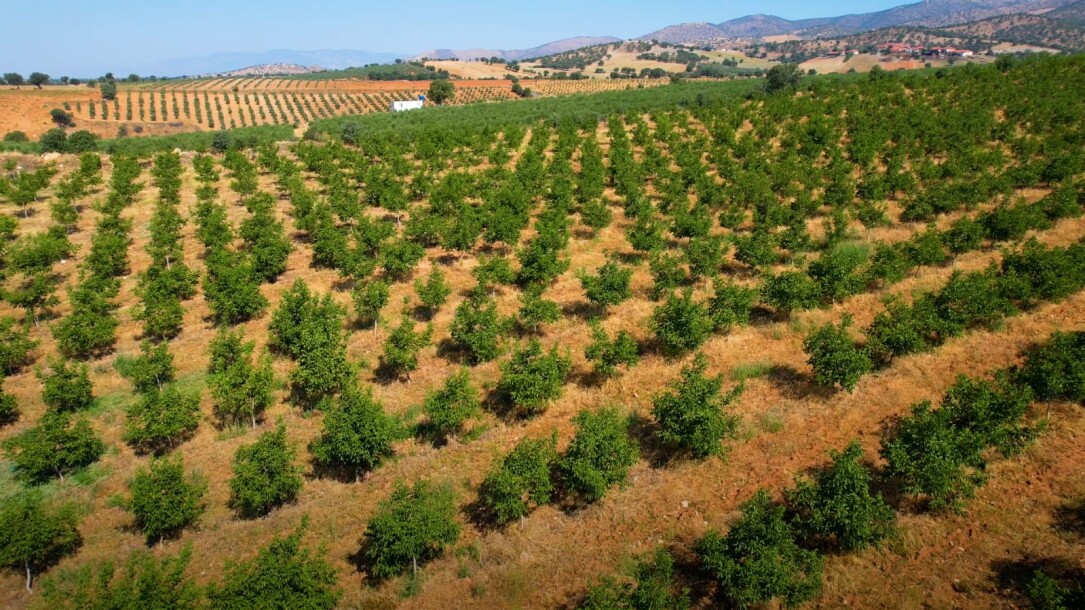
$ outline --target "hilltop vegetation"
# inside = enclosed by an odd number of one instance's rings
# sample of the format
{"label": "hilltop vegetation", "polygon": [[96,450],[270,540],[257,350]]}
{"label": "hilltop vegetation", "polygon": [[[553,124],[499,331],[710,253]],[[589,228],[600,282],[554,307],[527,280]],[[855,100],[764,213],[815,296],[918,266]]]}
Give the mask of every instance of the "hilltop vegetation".
{"label": "hilltop vegetation", "polygon": [[1085,492],[1080,474],[1085,338],[1085,58],[1035,57],[936,71],[805,78],[794,66],[774,68],[769,79],[682,83],[648,90],[314,121],[305,139],[291,143],[213,141],[207,152],[62,156],[56,164],[14,156],[0,179],[3,302],[0,306],[0,479],[0,605],[19,607],[708,607],[815,603],[869,607],[913,596],[930,606],[1008,607],[1080,600],[1080,537],[1068,535]]}

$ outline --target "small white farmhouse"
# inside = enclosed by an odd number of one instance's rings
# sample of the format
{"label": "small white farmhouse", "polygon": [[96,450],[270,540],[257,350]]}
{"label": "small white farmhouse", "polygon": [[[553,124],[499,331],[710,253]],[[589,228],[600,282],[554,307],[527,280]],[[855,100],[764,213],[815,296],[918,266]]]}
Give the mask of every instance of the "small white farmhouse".
{"label": "small white farmhouse", "polygon": [[394,112],[400,112],[424,108],[424,97],[420,96],[420,99],[416,100],[394,101],[392,103],[391,110]]}

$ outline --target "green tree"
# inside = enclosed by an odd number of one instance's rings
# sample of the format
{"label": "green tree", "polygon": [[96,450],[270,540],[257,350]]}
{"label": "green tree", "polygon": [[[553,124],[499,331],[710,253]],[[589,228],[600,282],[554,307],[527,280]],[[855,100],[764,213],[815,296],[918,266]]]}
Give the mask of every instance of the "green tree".
{"label": "green tree", "polygon": [[629,420],[614,409],[603,408],[596,411],[582,411],[573,420],[576,431],[573,439],[558,463],[558,468],[563,486],[585,502],[592,503],[602,499],[612,485],[625,482],[629,470],[638,458],[637,446],[629,436]]}
{"label": "green tree", "polygon": [[410,566],[416,575],[418,565],[441,555],[445,547],[456,542],[460,534],[460,525],[455,521],[456,509],[452,487],[434,485],[426,481],[419,481],[409,488],[401,481],[397,481],[389,498],[382,502],[368,523],[363,538],[361,555],[370,575],[378,580],[401,574]]}
{"label": "green tree", "polygon": [[78,517],[73,507],[67,506],[52,508],[45,505],[41,494],[35,491],[24,491],[7,497],[0,502],[0,566],[25,572],[27,592],[32,592],[34,574],[48,568],[65,556],[75,551],[81,544],[82,540],[78,530]]}
{"label": "green tree", "polygon": [[544,354],[541,344],[537,339],[532,339],[524,348],[515,351],[510,360],[501,364],[501,376],[495,389],[499,401],[509,410],[518,415],[534,415],[542,412],[550,401],[559,398],[562,393],[564,384],[571,370],[571,359],[566,355],[559,353],[557,346],[552,346],[549,352]]}
{"label": "green tree", "polygon": [[599,269],[595,275],[591,275],[582,271],[579,275],[581,285],[584,290],[589,301],[605,311],[607,307],[619,304],[632,297],[630,285],[633,269],[621,267],[614,259],[608,259]]}
{"label": "green tree", "polygon": [[94,432],[87,419],[49,410],[41,418],[38,425],[6,440],[3,445],[10,460],[15,464],[17,476],[38,484],[58,476],[62,481],[65,475],[96,462],[105,451],[105,445]]}
{"label": "green tree", "polygon": [[534,506],[541,506],[550,502],[554,491],[551,471],[557,458],[556,447],[556,434],[548,438],[525,438],[519,441],[512,451],[499,461],[486,476],[479,489],[479,503],[492,517],[495,523],[504,524],[518,518],[522,521]]}
{"label": "green tree", "polygon": [[738,285],[730,281],[721,281],[717,279],[713,282],[714,294],[708,302],[708,312],[714,323],[715,331],[727,331],[736,326],[744,326],[749,323],[750,315],[758,294],[757,289]]}
{"label": "green tree", "polygon": [[687,288],[680,297],[674,294],[669,295],[664,303],[655,308],[650,321],[650,325],[664,354],[673,357],[695,350],[705,343],[711,335],[715,324],[704,305],[693,301],[692,292]]}
{"label": "green tree", "polygon": [[234,324],[253,319],[261,314],[268,307],[268,301],[261,293],[257,274],[250,256],[223,249],[216,251],[207,257],[207,273],[204,278],[204,293],[217,324]]}
{"label": "green tree", "polygon": [[47,406],[57,411],[81,411],[90,407],[94,403],[93,385],[88,375],[88,367],[84,364],[71,363],[59,358],[50,362],[50,370],[46,373],[39,371],[38,375],[43,384],[42,399]]}
{"label": "green tree", "polygon": [[639,362],[639,347],[636,341],[630,334],[623,330],[618,332],[612,341],[598,320],[593,319],[589,322],[591,330],[592,342],[585,348],[585,358],[592,363],[593,373],[601,379],[606,379],[616,375],[619,366],[624,365],[630,368]]}
{"label": "green tree", "polygon": [[761,288],[761,299],[767,304],[785,316],[790,315],[791,311],[808,309],[818,306],[821,297],[818,285],[809,275],[800,271],[784,271],[786,272],[766,276]]}
{"label": "green tree", "polygon": [[427,393],[423,405],[423,410],[427,417],[425,432],[439,440],[458,434],[468,419],[477,415],[481,407],[477,388],[471,383],[470,372],[466,369],[462,369],[448,377],[443,387]]}
{"label": "green tree", "polygon": [[849,392],[854,390],[859,379],[873,368],[872,361],[866,349],[859,345],[850,336],[848,329],[851,323],[851,316],[846,314],[839,325],[828,323],[815,329],[804,341],[803,348],[808,357],[808,362],[813,368],[815,383],[827,387],[839,386]]}
{"label": "green tree", "polygon": [[117,87],[115,83],[112,79],[100,82],[99,89],[103,100],[107,100],[111,101],[116,99],[117,91]]}
{"label": "green tree", "polygon": [[302,538],[308,525],[308,517],[303,517],[301,524],[292,534],[284,538],[276,536],[268,546],[261,549],[256,557],[246,562],[228,564],[222,581],[211,585],[207,593],[211,607],[226,610],[242,610],[251,608],[325,610],[331,610],[337,606],[342,594],[338,587],[335,569],[324,558],[324,548],[315,553],[302,546]]}
{"label": "green tree", "polygon": [[381,404],[373,397],[371,389],[362,390],[353,385],[345,390],[339,398],[326,410],[322,435],[312,443],[310,449],[315,463],[325,467],[343,468],[359,480],[363,473],[374,469],[385,459],[393,454],[391,443],[396,439],[398,432],[396,422],[386,414]]}
{"label": "green tree", "polygon": [[380,318],[380,312],[387,304],[390,292],[388,283],[382,280],[372,280],[356,284],[351,294],[358,326],[371,326],[375,328]]}
{"label": "green tree", "polygon": [[678,446],[700,459],[715,455],[720,455],[723,451],[721,439],[733,437],[737,429],[738,417],[727,412],[727,408],[741,395],[744,386],[740,385],[723,394],[723,374],[712,377],[704,376],[708,365],[707,358],[699,352],[691,364],[681,370],[681,379],[671,385],[670,390],[654,397],[652,413],[659,426],[658,435],[662,442]]}
{"label": "green tree", "polygon": [[523,291],[521,306],[517,313],[517,321],[521,328],[537,333],[540,325],[546,323],[554,323],[561,319],[561,310],[558,304],[542,296],[543,289],[539,287],[531,287]]}
{"label": "green tree", "polygon": [[159,454],[170,450],[194,434],[200,422],[200,390],[190,393],[181,392],[173,383],[160,389],[154,389],[140,396],[139,400],[128,408],[124,439],[138,451]]}
{"label": "green tree", "polygon": [[140,347],[141,355],[133,359],[119,359],[116,365],[118,371],[131,382],[136,392],[147,394],[159,390],[174,380],[176,371],[172,354],[169,350],[169,344],[164,342],[156,344],[144,340]]}
{"label": "green tree", "polygon": [[26,364],[30,361],[30,352],[37,347],[38,342],[29,338],[29,326],[17,327],[14,318],[6,316],[0,319],[0,371],[7,375],[16,373]]}
{"label": "green tree", "polygon": [[441,105],[454,99],[456,93],[454,84],[450,80],[444,79],[432,80],[426,97],[431,100],[436,104]]}
{"label": "green tree", "polygon": [[812,479],[799,480],[794,489],[787,493],[788,505],[795,515],[793,520],[798,531],[811,541],[827,543],[845,551],[856,551],[878,543],[892,532],[895,516],[891,507],[878,495],[871,493],[871,472],[859,461],[862,456],[862,447],[854,440],[843,452],[831,452],[831,464],[817,471]]}
{"label": "green tree", "polygon": [[139,469],[129,484],[130,497],[126,507],[132,512],[137,526],[151,543],[178,535],[182,530],[194,524],[204,510],[203,497],[207,490],[207,482],[195,474],[186,476],[182,459],[152,459],[148,469]]}
{"label": "green tree", "polygon": [[252,359],[255,342],[244,342],[240,331],[232,332],[224,328],[220,330],[210,344],[211,357],[208,372],[211,392],[216,401],[216,411],[223,420],[235,423],[247,420],[254,430],[260,416],[273,402],[272,392],[274,380],[270,356],[265,353],[255,364]]}
{"label": "green tree", "polygon": [[418,352],[429,344],[432,333],[432,326],[428,326],[423,332],[416,331],[414,322],[405,311],[399,324],[388,336],[383,347],[381,358],[381,367],[386,375],[398,377],[404,375],[410,381],[410,373],[417,368]]}
{"label": "green tree", "polygon": [[437,266],[433,266],[427,279],[424,283],[420,280],[415,280],[414,287],[423,306],[428,310],[431,315],[437,311],[447,300],[452,291],[445,280],[444,275]]}
{"label": "green tree", "polygon": [[499,340],[507,328],[507,324],[498,316],[496,302],[483,291],[476,290],[457,307],[450,329],[451,338],[455,345],[466,354],[471,362],[478,363],[490,361],[497,357]]}
{"label": "green tree", "polygon": [[770,68],[766,74],[765,91],[770,94],[797,86],[803,73],[797,64],[785,63],[781,63]]}
{"label": "green tree", "polygon": [[815,552],[801,548],[795,540],[795,534],[785,519],[784,508],[773,502],[764,490],[760,490],[754,497],[742,506],[742,516],[732,524],[725,537],[712,530],[696,544],[696,551],[700,555],[702,565],[719,584],[719,592],[729,604],[742,609],[779,599],[785,606],[794,607],[812,599],[820,592],[823,563],[823,558]]}
{"label": "green tree", "polygon": [[233,475],[229,484],[231,492],[230,503],[243,518],[256,518],[267,514],[275,507],[293,500],[302,487],[301,468],[295,464],[296,450],[288,443],[285,426],[281,421],[275,430],[263,433],[254,443],[240,446],[233,457]]}

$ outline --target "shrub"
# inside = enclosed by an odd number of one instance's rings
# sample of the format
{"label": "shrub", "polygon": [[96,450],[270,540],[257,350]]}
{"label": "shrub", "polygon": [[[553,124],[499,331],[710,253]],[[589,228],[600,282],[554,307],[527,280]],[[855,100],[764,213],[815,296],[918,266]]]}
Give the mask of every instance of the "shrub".
{"label": "shrub", "polygon": [[1085,332],[1066,333],[1056,332],[1045,343],[1035,346],[1027,352],[1024,363],[1015,373],[1016,381],[1031,388],[1037,399],[1045,401],[1058,400],[1067,400],[1077,402],[1085,402]]}
{"label": "shrub", "polygon": [[743,608],[766,603],[778,599],[786,606],[793,607],[812,599],[820,592],[823,558],[815,552],[803,549],[796,542],[794,533],[784,518],[784,508],[772,501],[764,490],[760,490],[754,497],[742,506],[742,516],[732,524],[725,537],[712,530],[696,544],[696,551],[700,556],[702,565],[719,584],[719,591],[729,604]]}
{"label": "shrub", "polygon": [[656,307],[651,318],[650,325],[663,352],[668,356],[678,356],[697,349],[707,341],[713,331],[714,323],[704,305],[693,301],[692,292],[687,288],[680,297],[674,294],[669,295],[663,304]]}
{"label": "shrub", "polygon": [[260,550],[255,558],[246,562],[228,564],[221,582],[210,585],[207,595],[212,607],[233,609],[250,608],[304,608],[310,610],[330,610],[336,607],[342,594],[338,587],[335,569],[325,560],[323,548],[315,554],[302,547],[302,537],[308,525],[308,518],[304,517],[300,526],[290,535],[284,538],[276,536],[268,546]]}
{"label": "shrub", "polygon": [[638,559],[633,569],[633,583],[621,583],[610,577],[604,577],[601,582],[591,587],[579,605],[580,610],[648,609],[669,610],[686,610],[690,609],[689,588],[678,588],[675,577],[674,560],[670,553],[660,547],[652,556]]}
{"label": "shrub", "polygon": [[534,415],[544,411],[549,401],[559,398],[562,393],[564,384],[571,370],[571,360],[567,355],[559,354],[557,346],[552,346],[549,352],[544,354],[541,345],[537,339],[532,339],[525,347],[514,352],[511,359],[501,364],[501,377],[497,384],[495,391],[499,401],[508,409],[518,415]]}
{"label": "shrub", "polygon": [[604,408],[596,411],[582,411],[573,420],[576,432],[566,451],[559,461],[558,467],[564,488],[583,501],[591,503],[601,500],[612,485],[625,482],[629,470],[639,457],[636,445],[629,436],[629,421],[614,409]]}
{"label": "shrub", "polygon": [[657,300],[671,293],[674,289],[688,281],[687,273],[681,266],[682,261],[680,256],[667,254],[661,251],[652,251],[649,261],[649,269],[654,282],[651,294],[652,300]]}
{"label": "shrub", "polygon": [[136,524],[150,543],[175,535],[195,522],[204,510],[203,499],[208,484],[201,478],[194,475],[186,476],[182,461],[178,459],[152,460],[148,469],[140,469],[129,483],[131,497],[127,505],[135,518]]}
{"label": "shrub", "polygon": [[375,515],[369,520],[364,535],[361,555],[368,568],[369,575],[379,580],[400,574],[410,566],[415,573],[417,566],[441,555],[445,547],[454,543],[459,538],[460,526],[455,520],[456,508],[452,489],[444,486],[435,486],[425,481],[418,481],[410,488],[398,480],[391,495],[380,504]]}
{"label": "shrub", "polygon": [[748,324],[753,306],[758,294],[757,289],[740,286],[730,281],[723,281],[717,280],[713,282],[714,294],[708,302],[708,312],[713,322],[716,331],[726,331],[735,326],[744,326]]}
{"label": "shrub", "polygon": [[871,370],[873,365],[868,352],[851,338],[848,329],[851,323],[851,315],[845,315],[839,326],[829,323],[814,330],[803,342],[803,348],[808,357],[808,362],[813,368],[815,382],[820,385],[830,387],[837,385],[849,392],[853,391],[859,379]]}
{"label": "shrub", "polygon": [[787,493],[788,505],[795,514],[794,521],[798,530],[811,541],[819,541],[849,552],[858,550],[876,544],[890,534],[894,526],[895,515],[891,507],[878,495],[871,494],[871,472],[859,462],[863,448],[854,440],[844,451],[831,453],[831,464],[815,473],[812,480],[800,480],[794,489]]}
{"label": "shrub", "polygon": [[267,514],[275,507],[293,500],[302,487],[301,468],[295,464],[295,450],[288,444],[285,425],[280,422],[275,430],[263,433],[254,443],[240,446],[236,452],[233,461],[233,476],[229,484],[231,492],[230,504],[244,518],[254,518]]}
{"label": "shrub", "polygon": [[105,445],[94,432],[87,419],[74,417],[70,414],[47,410],[36,426],[6,440],[3,446],[15,467],[17,476],[36,483],[44,482],[56,476],[63,480],[65,475],[96,462],[105,451]]}
{"label": "shrub", "polygon": [[175,447],[194,433],[198,426],[200,418],[199,406],[200,400],[199,391],[191,393],[183,393],[172,384],[160,389],[154,389],[141,396],[137,402],[128,409],[124,439],[139,451],[159,454]]}
{"label": "shrub", "polygon": [[725,394],[722,393],[723,375],[712,377],[704,376],[708,363],[703,354],[697,354],[692,363],[681,370],[681,380],[671,384],[671,391],[657,395],[653,400],[652,414],[659,426],[657,434],[664,443],[678,446],[700,459],[723,453],[722,440],[734,436],[738,423],[738,417],[728,413],[726,409],[740,396],[743,389],[742,385],[737,386]]}
{"label": "shrub", "polygon": [[343,468],[358,480],[363,473],[372,470],[393,453],[391,445],[397,434],[395,422],[385,413],[381,404],[374,399],[370,389],[362,390],[352,385],[335,401],[326,408],[322,435],[312,443],[310,449],[315,463],[327,467]]}
{"label": "shrub", "polygon": [[556,437],[534,439],[526,438],[519,441],[513,450],[496,464],[483,481],[479,490],[479,502],[497,524],[504,524],[518,518],[522,520],[530,511],[533,506],[541,506],[550,502],[554,490],[551,478],[551,468],[556,459]]}
{"label": "shrub", "polygon": [[35,573],[46,569],[77,549],[81,544],[82,540],[78,530],[78,517],[72,506],[50,508],[44,504],[41,494],[34,491],[24,491],[6,497],[0,503],[0,565],[25,573],[27,591],[32,592],[33,577]]}
{"label": "shrub", "polygon": [[261,314],[268,307],[268,300],[260,293],[258,278],[250,256],[225,250],[218,250],[207,257],[207,273],[204,279],[204,292],[213,315],[218,324],[234,324],[253,319]]}
{"label": "shrub", "polygon": [[94,403],[93,386],[88,375],[88,367],[84,364],[74,364],[62,359],[58,359],[51,362],[50,371],[44,374],[39,371],[39,377],[43,384],[42,399],[47,406],[57,411],[80,411],[88,408]]}
{"label": "shrub", "polygon": [[770,233],[763,230],[756,230],[749,235],[738,237],[735,242],[735,259],[752,267],[758,268],[766,266],[775,262],[777,258],[775,237]]}
{"label": "shrub", "polygon": [[542,289],[536,288],[530,288],[523,291],[521,307],[517,313],[518,321],[521,328],[537,332],[540,325],[546,323],[558,322],[562,316],[560,308],[555,302],[545,299],[542,295]]}
{"label": "shrub", "polygon": [[862,289],[865,279],[859,271],[869,258],[869,253],[865,246],[856,244],[842,243],[825,252],[809,266],[809,275],[818,287],[818,294],[823,298],[836,302],[847,296],[857,293]]}
{"label": "shrub", "polygon": [[466,421],[477,414],[481,406],[477,390],[471,382],[469,371],[465,368],[449,376],[442,388],[428,393],[423,404],[423,410],[427,417],[426,429],[439,440],[457,434],[461,431]]}
{"label": "shrub", "polygon": [[686,244],[684,251],[689,267],[690,273],[694,276],[714,275],[719,272],[723,262],[724,254],[723,246],[724,242],[722,236],[704,236],[706,237],[693,238]]}
{"label": "shrub", "polygon": [[46,580],[42,586],[42,599],[51,608],[92,609],[109,608],[169,608],[175,610],[199,610],[202,592],[198,586],[184,575],[191,558],[191,548],[186,546],[179,555],[157,559],[150,551],[140,550],[132,553],[119,577],[115,578],[116,570],[113,564],[107,561],[92,568],[88,565],[76,572],[74,578],[64,574]]}
{"label": "shrub", "polygon": [[630,285],[632,274],[632,269],[622,267],[614,260],[608,260],[599,269],[595,275],[590,275],[584,272],[579,273],[580,282],[589,301],[604,310],[608,307],[622,303],[632,296]]}
{"label": "shrub", "polygon": [[617,373],[618,367],[622,365],[629,367],[636,365],[639,360],[639,347],[635,339],[625,331],[619,331],[612,341],[597,320],[593,319],[590,322],[592,341],[585,350],[585,356],[592,365],[594,375],[604,379],[612,377]]}
{"label": "shrub", "polygon": [[782,314],[789,315],[792,311],[809,309],[815,307],[820,303],[821,295],[819,286],[810,276],[800,271],[788,271],[778,274],[771,274],[766,277],[761,288],[761,299]]}

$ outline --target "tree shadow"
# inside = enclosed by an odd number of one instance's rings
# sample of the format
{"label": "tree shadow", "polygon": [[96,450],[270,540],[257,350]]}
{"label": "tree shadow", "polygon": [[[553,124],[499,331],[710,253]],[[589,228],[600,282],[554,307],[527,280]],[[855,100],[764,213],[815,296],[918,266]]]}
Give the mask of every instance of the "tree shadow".
{"label": "tree shadow", "polygon": [[652,468],[660,469],[675,463],[681,459],[679,452],[669,445],[659,440],[656,434],[657,428],[655,421],[641,413],[634,413],[630,418],[629,434],[637,443],[641,457],[645,459]]}
{"label": "tree shadow", "polygon": [[1085,499],[1079,499],[1074,501],[1070,501],[1057,508],[1054,513],[1054,526],[1056,530],[1080,539],[1085,539]]}
{"label": "tree shadow", "polygon": [[579,318],[584,321],[588,321],[594,318],[602,319],[606,317],[606,308],[594,304],[588,301],[577,301],[563,306],[562,311],[563,317],[574,317]]}
{"label": "tree shadow", "polygon": [[[1028,593],[1029,585],[1040,571],[1067,588],[1071,599],[1063,599],[1064,607],[1072,608],[1085,601],[1085,591],[1080,583],[1085,583],[1085,569],[1076,563],[1067,559],[1050,557],[1043,558],[1027,555],[1018,559],[1000,559],[992,562],[991,566],[995,576],[995,580],[1000,590],[1009,592],[1012,597],[1026,607],[1031,605]],[[1072,590],[1076,582],[1076,591]]]}
{"label": "tree shadow", "polygon": [[311,480],[330,480],[346,484],[360,483],[365,480],[369,472],[363,470],[338,464],[334,465],[328,465],[322,464],[312,461],[310,464],[312,471],[305,476]]}
{"label": "tree shadow", "polygon": [[812,397],[827,399],[835,395],[836,390],[818,385],[809,377],[791,366],[776,364],[771,367],[766,377],[786,398],[797,400]]}

